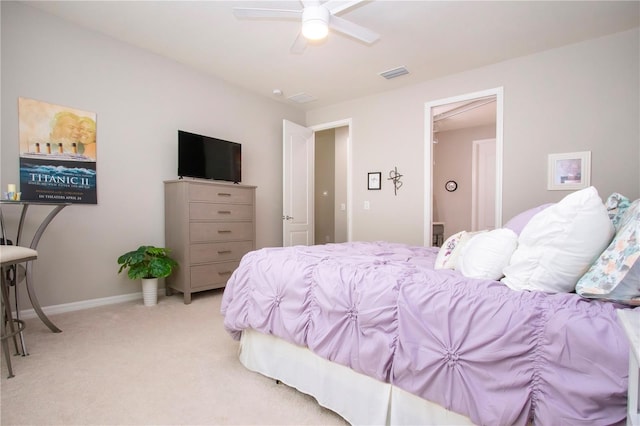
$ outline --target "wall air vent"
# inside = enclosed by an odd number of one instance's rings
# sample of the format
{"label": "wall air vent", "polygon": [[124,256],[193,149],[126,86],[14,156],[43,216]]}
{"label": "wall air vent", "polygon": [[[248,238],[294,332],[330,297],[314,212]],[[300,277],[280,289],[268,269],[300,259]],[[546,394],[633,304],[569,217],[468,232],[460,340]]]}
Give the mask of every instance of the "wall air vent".
{"label": "wall air vent", "polygon": [[392,69],[379,73],[379,75],[380,75],[386,79],[392,79],[409,73],[408,69],[404,66],[403,66]]}
{"label": "wall air vent", "polygon": [[287,98],[289,100],[298,103],[306,103],[318,99],[314,97],[305,93],[298,93],[300,94],[293,95]]}

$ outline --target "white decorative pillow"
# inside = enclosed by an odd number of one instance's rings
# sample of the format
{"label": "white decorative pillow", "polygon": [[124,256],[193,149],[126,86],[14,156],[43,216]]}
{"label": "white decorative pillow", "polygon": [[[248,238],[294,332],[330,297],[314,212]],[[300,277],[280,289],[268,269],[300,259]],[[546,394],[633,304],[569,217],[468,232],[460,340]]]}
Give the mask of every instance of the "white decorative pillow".
{"label": "white decorative pillow", "polygon": [[613,240],[591,267],[585,275],[581,277],[576,286],[576,292],[584,297],[595,298],[605,298],[614,300],[625,301],[640,297],[640,199],[632,203],[618,219],[618,230]]}
{"label": "white decorative pillow", "polygon": [[461,231],[452,235],[444,242],[439,251],[435,261],[434,269],[455,269],[457,258],[462,247],[469,237],[467,231]]}
{"label": "white decorative pillow", "polygon": [[458,261],[457,268],[464,276],[472,278],[498,280],[503,277],[503,268],[508,265],[511,257],[516,249],[518,237],[516,233],[510,229],[503,228],[482,233],[474,237],[463,247]]}
{"label": "white decorative pillow", "polygon": [[505,276],[501,281],[514,290],[536,290],[548,292],[573,292],[578,280],[609,244],[614,234],[614,228],[600,197],[593,186],[570,194],[560,201],[535,215],[523,229],[518,239],[518,246],[512,256],[509,264],[503,271]]}
{"label": "white decorative pillow", "polygon": [[530,209],[520,213],[509,220],[503,227],[513,230],[518,236],[522,230],[531,219],[535,215],[553,204],[554,203],[548,203]]}

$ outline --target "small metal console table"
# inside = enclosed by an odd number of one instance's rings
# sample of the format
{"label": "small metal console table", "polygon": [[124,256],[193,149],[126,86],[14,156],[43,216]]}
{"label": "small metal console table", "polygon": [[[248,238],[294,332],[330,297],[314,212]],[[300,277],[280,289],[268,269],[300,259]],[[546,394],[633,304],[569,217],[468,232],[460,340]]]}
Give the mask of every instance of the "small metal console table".
{"label": "small metal console table", "polygon": [[[37,250],[37,246],[41,238],[47,227],[57,214],[65,207],[72,203],[57,203],[33,201],[22,201],[0,200],[0,205],[18,205],[22,207],[17,230],[16,240],[15,244],[20,245],[21,238],[28,207],[32,205],[52,206],[53,208],[38,227],[30,243],[29,248]],[[63,331],[55,326],[43,311],[36,296],[35,290],[33,286],[32,273],[32,260],[26,263],[26,276],[25,278],[28,295],[34,310],[40,319],[52,332],[57,333]]]}

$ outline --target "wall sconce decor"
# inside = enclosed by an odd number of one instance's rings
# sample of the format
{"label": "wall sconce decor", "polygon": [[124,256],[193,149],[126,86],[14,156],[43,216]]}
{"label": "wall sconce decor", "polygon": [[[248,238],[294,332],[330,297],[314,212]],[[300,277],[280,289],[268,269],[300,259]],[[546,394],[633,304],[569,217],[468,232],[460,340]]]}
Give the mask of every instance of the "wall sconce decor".
{"label": "wall sconce decor", "polygon": [[367,189],[370,190],[380,190],[381,188],[381,172],[372,172],[368,173],[368,184]]}
{"label": "wall sconce decor", "polygon": [[389,178],[386,180],[390,180],[393,182],[394,186],[394,194],[397,195],[397,190],[401,188],[403,183],[399,179],[404,176],[398,172],[397,169],[397,165],[394,169],[389,172]]}

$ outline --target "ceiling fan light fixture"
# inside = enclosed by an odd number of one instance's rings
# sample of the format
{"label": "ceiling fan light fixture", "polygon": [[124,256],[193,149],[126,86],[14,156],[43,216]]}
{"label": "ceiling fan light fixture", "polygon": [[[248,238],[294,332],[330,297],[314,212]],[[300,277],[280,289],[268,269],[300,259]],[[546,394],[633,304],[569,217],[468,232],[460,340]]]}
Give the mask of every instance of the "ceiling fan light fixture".
{"label": "ceiling fan light fixture", "polygon": [[326,7],[318,6],[316,7],[307,7],[303,10],[302,19],[302,35],[309,40],[319,40],[323,39],[328,35],[329,27],[328,25],[330,13]]}
{"label": "ceiling fan light fixture", "polygon": [[311,40],[320,40],[325,38],[328,34],[328,25],[324,22],[320,20],[309,20],[304,23],[302,29],[302,33],[305,38]]}

